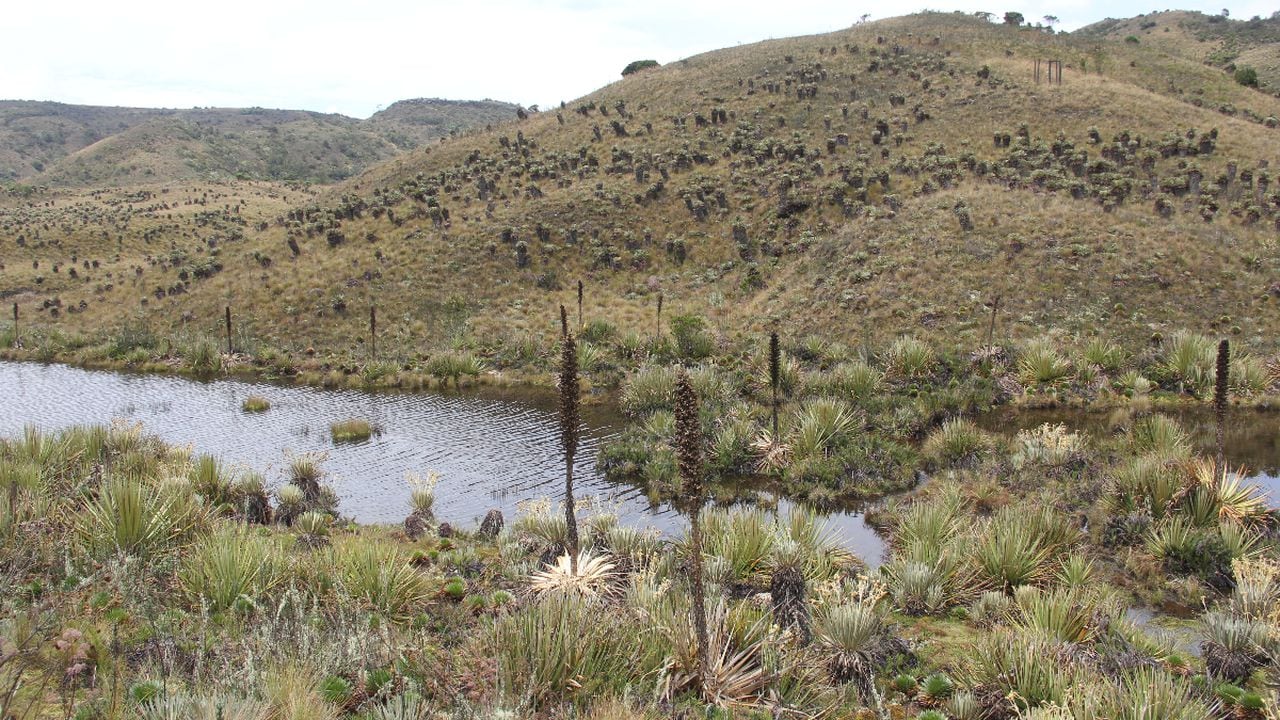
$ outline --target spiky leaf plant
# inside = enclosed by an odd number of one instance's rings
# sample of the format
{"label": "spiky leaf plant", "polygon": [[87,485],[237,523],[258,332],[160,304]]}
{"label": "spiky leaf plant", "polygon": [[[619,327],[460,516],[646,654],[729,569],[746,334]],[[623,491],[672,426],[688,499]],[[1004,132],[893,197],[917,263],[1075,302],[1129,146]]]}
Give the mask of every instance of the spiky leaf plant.
{"label": "spiky leaf plant", "polygon": [[1009,698],[1020,709],[1036,708],[1049,703],[1062,703],[1070,681],[1069,673],[1057,663],[1057,645],[1036,635],[1009,631],[1000,631],[988,635],[978,643],[973,656],[974,679],[995,687],[1002,697]]}
{"label": "spiky leaf plant", "polygon": [[567,554],[559,557],[554,564],[548,564],[541,570],[533,574],[530,587],[536,594],[563,593],[573,593],[588,598],[598,598],[613,594],[616,589],[612,582],[616,575],[614,571],[616,566],[609,555],[601,554],[597,556],[585,551],[578,556],[576,563],[571,562]]}
{"label": "spiky leaf plant", "polygon": [[1201,620],[1201,630],[1203,637],[1202,649],[1206,667],[1214,677],[1229,680],[1245,678],[1256,668],[1266,663],[1269,652],[1274,652],[1275,646],[1266,623],[1248,618],[1215,611],[1205,613]]}
{"label": "spiky leaf plant", "polygon": [[884,658],[885,650],[882,640],[885,618],[881,611],[867,604],[856,603],[833,606],[817,616],[814,625],[814,637],[826,654],[828,667],[833,678],[839,682],[853,682],[861,690],[868,690],[875,671]]}
{"label": "spiky leaf plant", "polygon": [[539,708],[568,701],[587,700],[609,692],[619,692],[636,682],[637,657],[646,644],[638,641],[639,628],[628,626],[625,615],[573,594],[556,593],[545,596],[514,613],[502,615],[493,625],[492,636],[498,684],[505,697]]}
{"label": "spiky leaf plant", "polygon": [[276,519],[286,525],[291,525],[296,518],[305,511],[306,498],[304,490],[295,484],[287,484],[280,487],[276,492],[277,506]]}
{"label": "spiky leaf plant", "polygon": [[239,529],[227,528],[201,539],[184,560],[179,572],[181,586],[197,605],[202,605],[213,611],[225,610],[242,599],[254,604],[272,591],[284,578],[286,562],[278,545],[271,539]]}
{"label": "spiky leaf plant", "polygon": [[328,514],[312,510],[304,513],[298,517],[292,526],[298,533],[298,541],[302,546],[312,548],[328,545],[329,539],[331,518]]}
{"label": "spiky leaf plant", "polygon": [[1051,340],[1040,340],[1029,344],[1023,349],[1019,362],[1019,373],[1024,384],[1053,386],[1064,381],[1070,376],[1072,369],[1070,361],[1058,352]]}
{"label": "spiky leaf plant", "polygon": [[1213,342],[1208,338],[1194,333],[1178,332],[1170,338],[1164,362],[1166,372],[1178,382],[1180,390],[1199,397],[1211,386],[1215,360]]}
{"label": "spiky leaf plant", "polygon": [[395,550],[366,540],[356,540],[339,545],[334,552],[341,587],[345,594],[367,608],[394,620],[402,620],[412,616],[430,595],[431,586],[426,576],[422,574]]}
{"label": "spiky leaf plant", "polygon": [[200,509],[185,488],[172,483],[156,486],[139,479],[121,475],[105,481],[96,498],[88,502],[78,520],[79,533],[87,550],[96,557],[104,557],[119,552],[144,559],[172,548],[186,540],[206,519],[204,511]]}
{"label": "spiky leaf plant", "polygon": [[918,699],[920,703],[930,707],[939,707],[954,693],[955,685],[951,678],[941,673],[934,673],[924,678],[920,685]]}
{"label": "spiky leaf plant", "polygon": [[141,720],[266,720],[271,716],[270,709],[266,704],[254,699],[234,696],[196,696],[179,694],[162,698],[146,703],[140,710]]}
{"label": "spiky leaf plant", "polygon": [[771,606],[774,622],[778,627],[791,629],[800,645],[807,645],[810,640],[810,622],[808,606],[806,602],[805,553],[799,543],[789,538],[785,538],[774,544],[770,592]]}

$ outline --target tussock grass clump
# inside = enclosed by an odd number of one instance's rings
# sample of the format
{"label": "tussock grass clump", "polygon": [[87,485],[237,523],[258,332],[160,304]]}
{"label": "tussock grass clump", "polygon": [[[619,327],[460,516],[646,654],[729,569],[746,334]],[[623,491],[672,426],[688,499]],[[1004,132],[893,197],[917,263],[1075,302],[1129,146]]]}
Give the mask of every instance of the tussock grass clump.
{"label": "tussock grass clump", "polygon": [[625,692],[629,686],[634,689],[637,670],[644,665],[637,662],[651,641],[621,613],[614,612],[575,595],[555,593],[501,618],[493,626],[492,641],[497,663],[498,684],[505,696],[530,707],[539,708],[560,700],[587,702],[590,698]]}
{"label": "tussock grass clump", "polygon": [[1186,491],[1189,479],[1181,464],[1155,454],[1149,454],[1129,460],[1114,471],[1110,508],[1114,512],[1131,512],[1140,511],[1155,519],[1163,518],[1171,512],[1175,501],[1181,498]]}
{"label": "tussock grass clump", "polygon": [[263,413],[270,409],[271,405],[270,401],[265,397],[258,395],[250,395],[244,399],[241,405],[243,411],[249,413]]}
{"label": "tussock grass clump", "polygon": [[426,516],[431,516],[436,498],[436,487],[440,479],[439,473],[429,471],[424,477],[414,476],[409,477],[410,493],[410,504],[412,512]]}
{"label": "tussock grass clump", "polygon": [[1241,354],[1231,358],[1229,377],[1231,391],[1238,396],[1249,398],[1262,395],[1272,389],[1274,380],[1271,372],[1264,361],[1254,356],[1246,354]]}
{"label": "tussock grass clump", "polygon": [[1052,341],[1046,339],[1031,343],[1024,347],[1021,353],[1018,364],[1020,377],[1025,384],[1051,386],[1064,381],[1072,374],[1072,367],[1070,361],[1059,353]]}
{"label": "tussock grass clump", "polygon": [[843,398],[861,407],[865,407],[875,401],[884,388],[885,380],[885,373],[862,360],[852,360],[840,363],[829,371],[806,376],[804,383],[804,393],[814,395],[824,395]]}
{"label": "tussock grass clump", "polygon": [[119,475],[105,481],[96,498],[88,501],[77,518],[77,528],[84,547],[93,557],[102,558],[118,553],[146,559],[161,554],[187,542],[207,521],[207,515],[187,489],[173,482],[156,484],[126,475]]}
{"label": "tussock grass clump", "polygon": [[657,410],[670,410],[672,394],[675,386],[676,372],[674,368],[653,364],[642,366],[628,377],[621,394],[620,403],[623,410],[632,415],[646,415]]}
{"label": "tussock grass clump", "polygon": [[265,599],[272,590],[284,580],[288,566],[280,546],[274,539],[236,528],[223,528],[200,539],[183,560],[179,575],[183,588],[198,606],[203,606],[214,612],[230,608],[242,600],[252,606]]}
{"label": "tussock grass clump", "polygon": [[269,717],[275,720],[336,720],[340,715],[339,709],[325,699],[322,689],[323,676],[320,671],[305,664],[302,659],[290,664],[268,668],[263,684],[263,694],[270,707]]}
{"label": "tussock grass clump", "polygon": [[1101,338],[1093,338],[1085,347],[1080,357],[1084,363],[1096,367],[1104,372],[1113,373],[1121,369],[1126,359],[1126,355],[1122,347],[1115,343]]}
{"label": "tussock grass clump", "polygon": [[463,377],[476,377],[485,371],[485,364],[482,359],[469,352],[451,351],[436,354],[430,357],[425,366],[426,372],[437,380],[443,388],[450,380],[458,387]]}
{"label": "tussock grass clump", "polygon": [[957,418],[946,421],[926,439],[922,448],[922,456],[937,465],[945,467],[974,464],[994,448],[994,441],[987,433],[978,428],[973,421],[963,418]]}
{"label": "tussock grass clump", "polygon": [[329,428],[332,439],[335,443],[352,442],[361,442],[369,439],[374,434],[374,426],[366,420],[358,419],[349,419],[332,423]]}
{"label": "tussock grass clump", "polygon": [[231,479],[218,459],[210,455],[202,454],[196,458],[189,476],[191,487],[199,495],[210,505],[217,506],[232,501],[233,487]]}
{"label": "tussock grass clump", "polygon": [[429,578],[414,567],[394,548],[350,537],[335,546],[334,559],[341,591],[365,607],[390,619],[399,621],[407,619],[423,605],[430,595],[432,584]]}
{"label": "tussock grass clump", "polygon": [[932,371],[935,362],[933,351],[929,346],[922,341],[910,336],[903,336],[896,339],[886,352],[885,364],[895,379],[919,379],[927,375]]}
{"label": "tussock grass clump", "polygon": [[1179,390],[1200,397],[1212,387],[1215,375],[1216,351],[1216,344],[1212,339],[1202,335],[1185,331],[1176,333],[1170,338],[1164,354],[1163,369],[1176,384]]}
{"label": "tussock grass clump", "polygon": [[184,355],[184,360],[187,368],[194,374],[201,377],[209,377],[219,374],[223,368],[223,361],[221,353],[218,347],[214,342],[207,340],[201,340],[186,348]]}
{"label": "tussock grass clump", "polygon": [[1148,453],[1153,456],[1168,459],[1187,459],[1191,452],[1190,438],[1177,421],[1164,415],[1154,414],[1141,419],[1134,424],[1130,437],[1133,448],[1138,451]]}

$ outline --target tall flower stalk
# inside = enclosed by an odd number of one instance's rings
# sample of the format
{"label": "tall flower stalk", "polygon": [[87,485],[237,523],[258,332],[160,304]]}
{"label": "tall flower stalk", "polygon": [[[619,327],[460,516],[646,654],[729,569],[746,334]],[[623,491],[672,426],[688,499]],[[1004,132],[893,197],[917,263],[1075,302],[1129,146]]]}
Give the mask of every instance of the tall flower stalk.
{"label": "tall flower stalk", "polygon": [[676,382],[674,403],[675,425],[675,447],[682,486],[681,490],[682,500],[688,506],[691,524],[690,535],[690,563],[693,622],[696,635],[700,687],[705,693],[709,660],[709,644],[706,617],[700,514],[704,501],[702,437],[697,396],[684,369],[680,369]]}
{"label": "tall flower stalk", "polygon": [[1225,480],[1225,422],[1228,400],[1230,361],[1230,354],[1229,341],[1223,338],[1218,347],[1216,369],[1214,401],[1214,408],[1216,424],[1215,480],[1220,484]]}
{"label": "tall flower stalk", "polygon": [[583,314],[584,286],[582,280],[577,280],[578,325],[579,331],[581,331],[584,326]]}
{"label": "tall flower stalk", "polygon": [[777,441],[779,430],[778,413],[781,353],[778,335],[776,331],[771,333],[769,344],[769,374],[772,397],[772,422],[773,438]]}
{"label": "tall flower stalk", "polygon": [[573,333],[568,332],[566,310],[561,306],[562,331],[561,365],[559,375],[559,409],[562,447],[565,459],[565,498],[564,503],[567,528],[566,539],[571,571],[576,575],[579,549],[579,538],[573,489],[573,467],[580,434],[579,382],[576,343]]}

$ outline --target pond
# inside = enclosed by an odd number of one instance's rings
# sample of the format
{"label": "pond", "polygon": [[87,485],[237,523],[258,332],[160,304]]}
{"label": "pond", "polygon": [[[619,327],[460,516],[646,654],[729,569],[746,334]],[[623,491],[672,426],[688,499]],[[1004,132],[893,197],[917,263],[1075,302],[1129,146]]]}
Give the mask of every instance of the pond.
{"label": "pond", "polygon": [[[440,472],[435,511],[437,518],[465,526],[475,524],[491,508],[499,508],[510,520],[523,502],[562,496],[564,473],[554,395],[540,392],[484,389],[459,393],[375,393],[228,380],[203,382],[175,376],[129,374],[26,362],[0,362],[0,436],[17,436],[27,424],[48,431],[79,425],[108,423],[117,420],[140,423],[146,432],[262,474],[273,487],[285,481],[289,456],[305,453],[322,452],[327,479],[341,497],[340,512],[363,523],[397,523],[409,513],[408,473]],[[596,452],[602,441],[620,429],[621,419],[607,409],[583,407],[584,430],[575,464],[575,494],[613,508],[624,523],[673,533],[682,530],[685,521],[669,505],[652,503],[639,486],[609,482],[595,468]],[[828,514],[828,524],[846,546],[874,567],[880,563],[884,543],[857,512]],[[330,423],[355,418],[370,421],[379,431],[366,442],[334,444],[330,436]],[[240,406],[250,394],[265,397],[272,405],[265,413],[245,413]],[[780,499],[778,509],[784,513],[790,504]]]}

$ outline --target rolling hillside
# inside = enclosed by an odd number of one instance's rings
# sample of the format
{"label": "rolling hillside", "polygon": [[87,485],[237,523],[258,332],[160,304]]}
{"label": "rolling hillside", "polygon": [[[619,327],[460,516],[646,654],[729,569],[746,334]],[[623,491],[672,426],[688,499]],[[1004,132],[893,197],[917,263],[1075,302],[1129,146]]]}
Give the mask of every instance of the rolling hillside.
{"label": "rolling hillside", "polygon": [[169,110],[80,106],[46,102],[0,101],[0,180],[18,180],[47,185],[90,187],[178,181],[239,179],[323,182],[341,180],[402,151],[433,142],[466,129],[515,119],[515,106],[491,101],[453,101],[421,99],[398,102],[366,120],[311,112],[257,108]]}
{"label": "rolling hillside", "polygon": [[1108,19],[1083,28],[1074,33],[1077,37],[1124,41],[1134,44],[1147,43],[1163,51],[1220,68],[1226,73],[1233,73],[1238,69],[1250,68],[1256,71],[1260,88],[1273,93],[1280,91],[1280,17],[1237,19],[1197,12],[1165,11],[1124,19]]}
{"label": "rolling hillside", "polygon": [[[197,206],[205,191],[192,187],[170,197],[51,195],[11,199],[2,223],[6,236],[26,235],[22,250],[6,246],[0,294],[18,301],[35,319],[70,332],[143,325],[160,336],[215,336],[224,303],[240,308],[246,343],[298,361],[312,354],[360,362],[369,306],[377,305],[384,353],[410,363],[435,349],[474,348],[499,365],[543,359],[554,341],[558,303],[572,304],[576,281],[586,282],[586,319],[607,319],[621,345],[652,334],[660,294],[666,317],[698,315],[726,350],[734,338],[779,324],[791,335],[879,345],[904,332],[969,349],[985,340],[992,300],[1001,297],[999,335],[1021,340],[1052,334],[1068,344],[1100,334],[1135,350],[1179,328],[1231,335],[1262,353],[1277,350],[1276,222],[1280,199],[1271,169],[1280,157],[1280,100],[1238,84],[1218,67],[1147,40],[1135,43],[1094,33],[1073,36],[993,24],[968,15],[928,13],[856,26],[837,33],[764,42],[707,53],[630,76],[564,107],[402,154],[313,197],[265,186],[223,186]],[[1035,82],[1034,60],[1061,59],[1063,83]],[[102,267],[72,279],[48,269],[100,258]]]}

